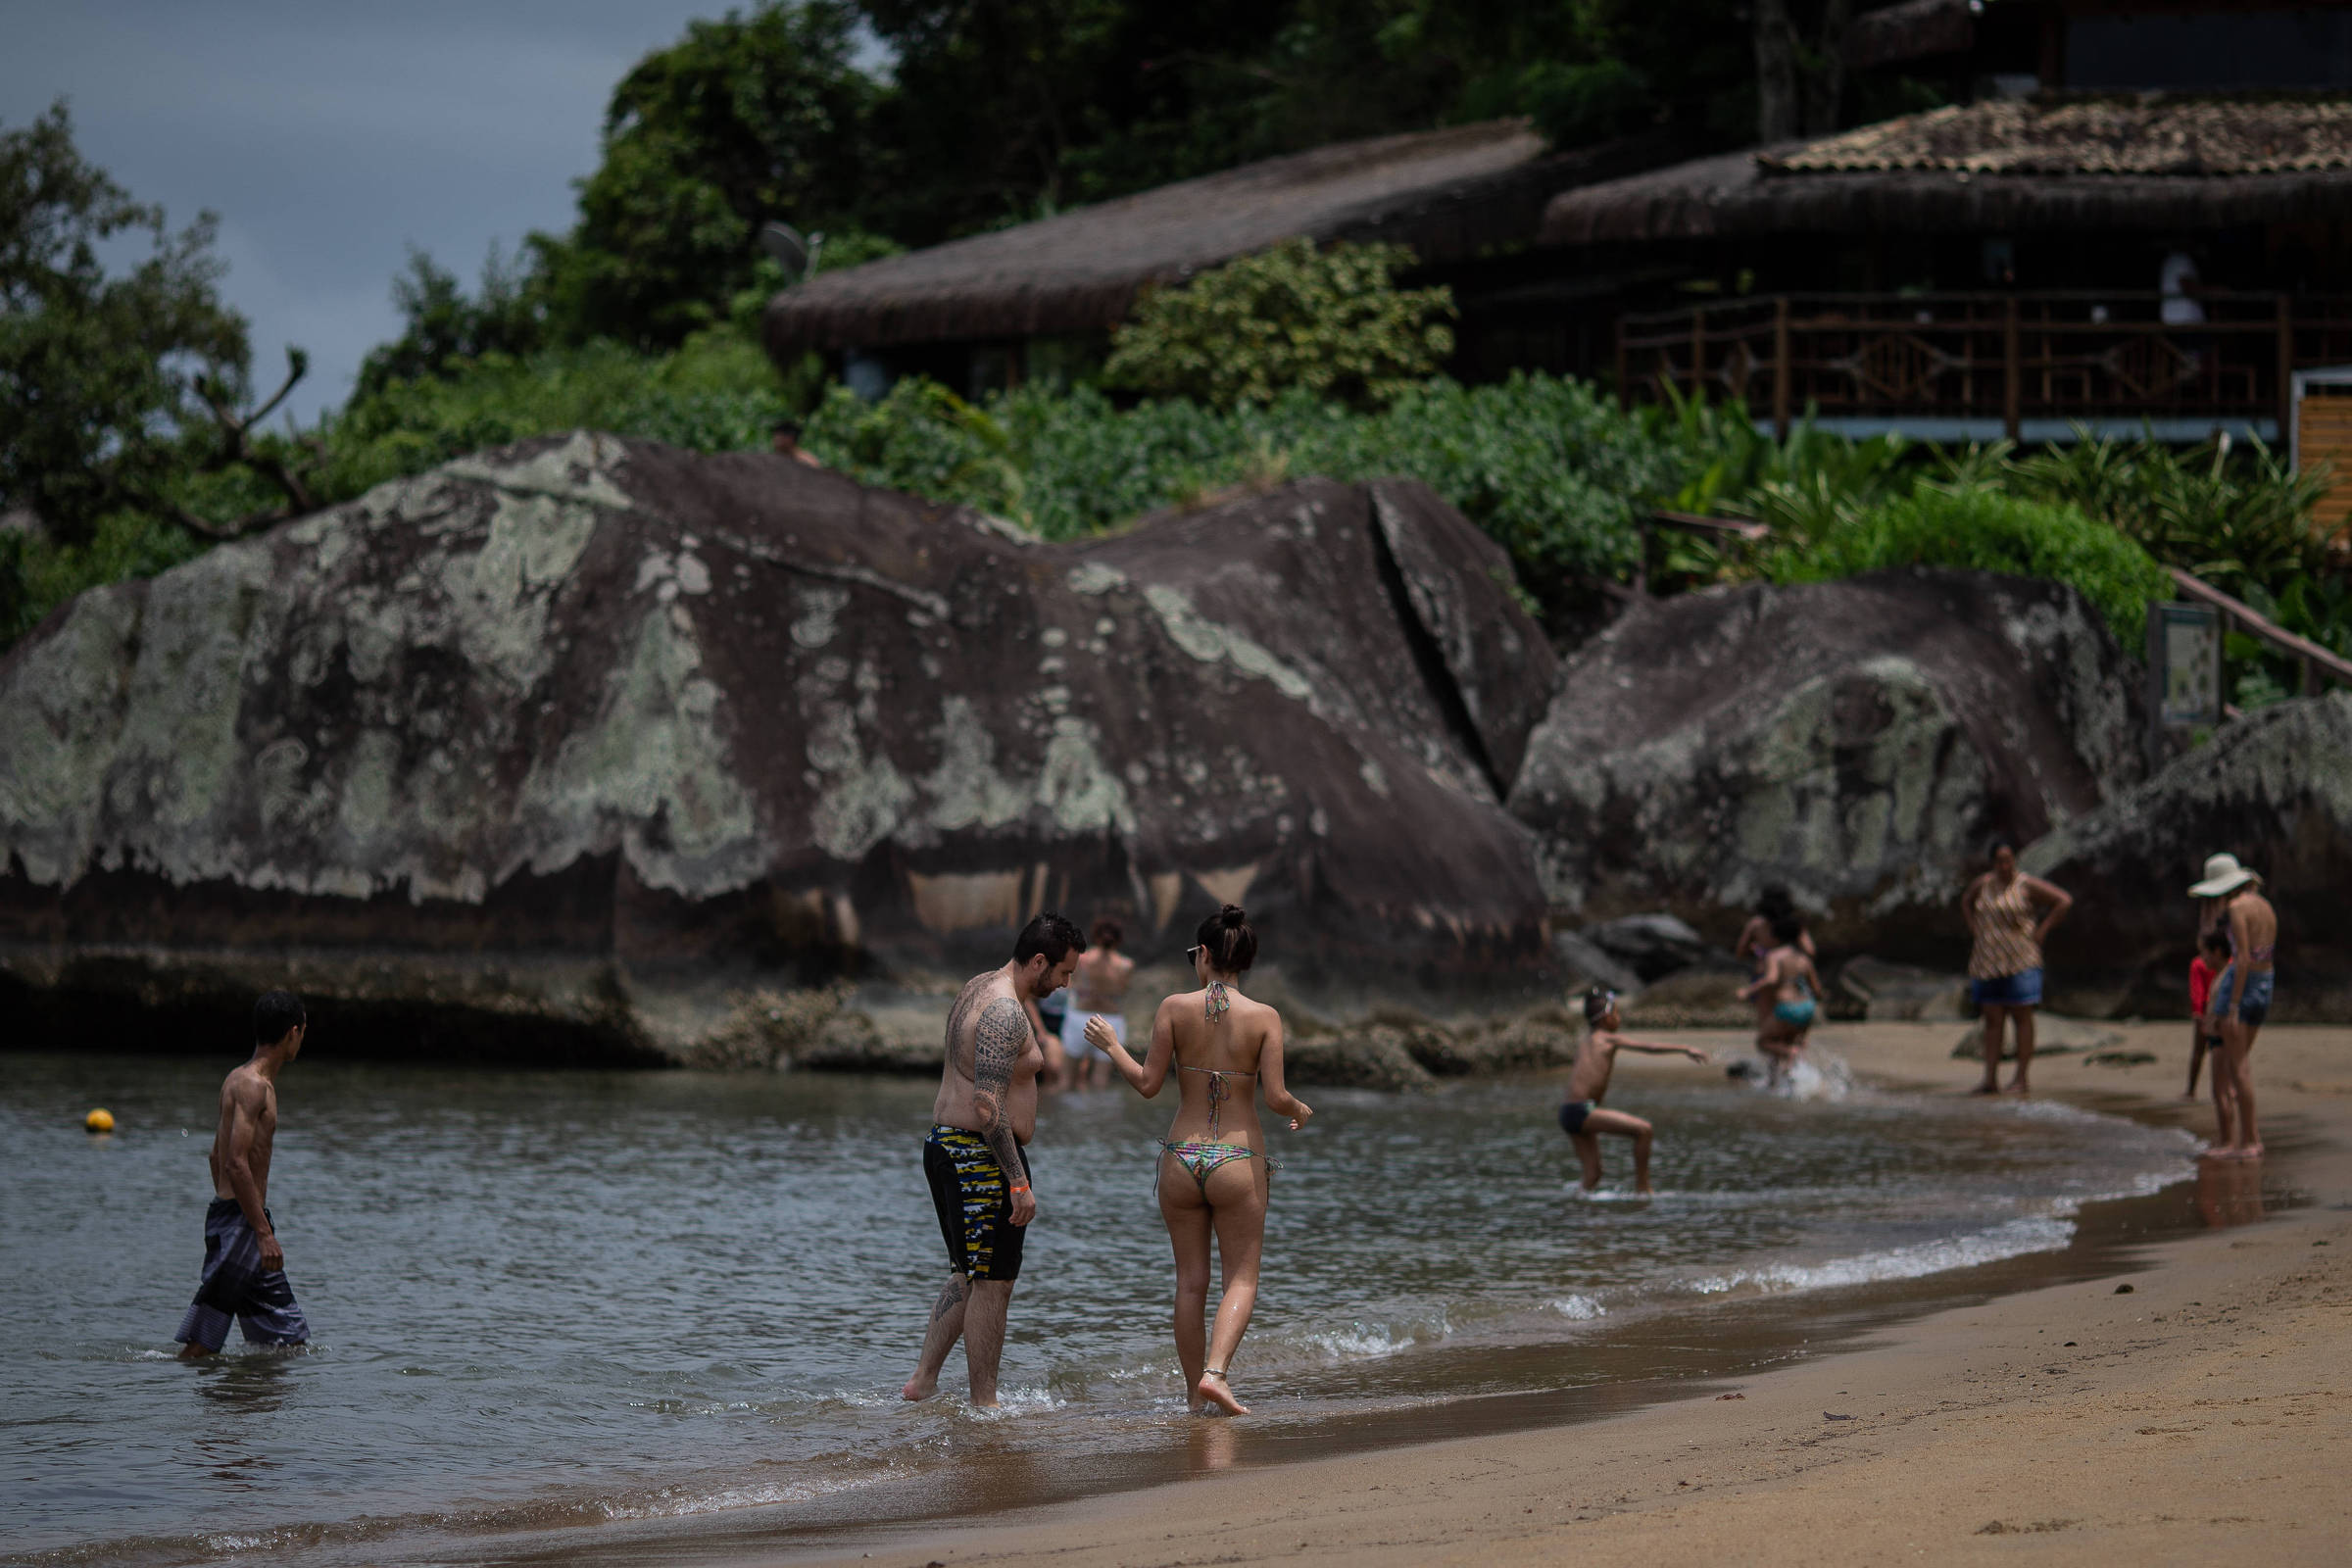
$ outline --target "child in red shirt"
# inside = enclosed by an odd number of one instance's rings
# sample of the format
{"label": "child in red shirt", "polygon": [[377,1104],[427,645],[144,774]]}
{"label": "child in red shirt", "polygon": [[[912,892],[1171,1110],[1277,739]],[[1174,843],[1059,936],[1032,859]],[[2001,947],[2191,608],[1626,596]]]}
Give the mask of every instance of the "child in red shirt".
{"label": "child in red shirt", "polygon": [[2189,988],[2192,1006],[2192,1048],[2187,1089],[2183,1098],[2194,1101],[2202,1060],[2209,1050],[2218,1050],[2221,1043],[2219,1034],[2209,1033],[2208,1005],[2214,982],[2229,961],[2229,939],[2225,928],[2218,926],[2203,933],[2200,943],[2201,952],[2192,959],[2189,970]]}

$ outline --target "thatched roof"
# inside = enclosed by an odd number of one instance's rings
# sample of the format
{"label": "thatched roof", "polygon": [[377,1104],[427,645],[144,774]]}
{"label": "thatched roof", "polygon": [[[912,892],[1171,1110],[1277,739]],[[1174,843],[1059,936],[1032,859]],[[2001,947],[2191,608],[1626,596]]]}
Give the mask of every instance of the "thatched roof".
{"label": "thatched roof", "polygon": [[1789,151],[1758,155],[1763,168],[1776,174],[1927,169],[1977,173],[2220,175],[2352,168],[2352,99],[2180,100],[2100,97],[2069,101],[1999,100],[1934,111],[1865,126]]}
{"label": "thatched roof", "polygon": [[1543,243],[1576,245],[1796,232],[2001,231],[2102,228],[2192,230],[2251,222],[2335,219],[2352,207],[2352,102],[2341,98],[2167,98],[2152,97],[1987,102],[1899,119],[1827,138],[1716,157],[1563,193],[1546,209]]}
{"label": "thatched roof", "polygon": [[1975,40],[1975,18],[1982,5],[1968,0],[1908,0],[1857,16],[1848,31],[1842,52],[1846,65],[1867,69],[1971,50]]}
{"label": "thatched roof", "polygon": [[1656,166],[1683,150],[1662,136],[1643,136],[1573,154],[1551,155],[1525,121],[1516,119],[1346,143],[1262,162],[1008,228],[826,274],[777,294],[767,307],[763,331],[771,352],[1102,330],[1118,323],[1146,285],[1172,281],[1290,238],[1390,240],[1408,243],[1426,264],[1468,258],[1491,246],[1532,240],[1549,196],[1573,184]]}

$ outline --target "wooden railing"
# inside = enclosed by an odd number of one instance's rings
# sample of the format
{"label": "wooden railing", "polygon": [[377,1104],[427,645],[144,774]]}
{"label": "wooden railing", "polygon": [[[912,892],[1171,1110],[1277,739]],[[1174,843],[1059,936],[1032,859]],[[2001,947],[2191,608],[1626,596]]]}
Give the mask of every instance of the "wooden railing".
{"label": "wooden railing", "polygon": [[2301,695],[2317,695],[2322,676],[2352,687],[2352,662],[2320,645],[2278,626],[2248,606],[2181,568],[2167,568],[2185,599],[2210,606],[2221,612],[2223,624],[2263,642],[2299,662]]}
{"label": "wooden railing", "polygon": [[1777,295],[1706,304],[1621,318],[1617,350],[1618,384],[1627,402],[1663,401],[1669,388],[1682,397],[1738,398],[1785,434],[1798,415],[1993,421],[2013,440],[2028,421],[2271,420],[2288,429],[2294,370],[2352,362],[2352,298],[2207,291],[2194,297],[2206,319],[2194,324],[2166,324],[2158,294],[2088,293]]}

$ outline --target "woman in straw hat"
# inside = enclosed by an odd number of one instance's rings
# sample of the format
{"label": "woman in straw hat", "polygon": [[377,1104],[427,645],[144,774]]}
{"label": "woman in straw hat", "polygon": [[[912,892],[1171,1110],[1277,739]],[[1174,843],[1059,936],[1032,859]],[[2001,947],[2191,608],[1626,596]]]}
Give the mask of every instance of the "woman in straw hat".
{"label": "woman in straw hat", "polygon": [[2248,1067],[2249,1052],[2273,1003],[2278,921],[2274,907],[2261,892],[2262,878],[2226,852],[2206,859],[2203,879],[2187,890],[2192,897],[2217,901],[2220,927],[2227,935],[2230,959],[2213,985],[2207,1014],[2224,1047],[2214,1065],[2219,1141],[2206,1152],[2213,1158],[2255,1159],[2263,1153]]}
{"label": "woman in straw hat", "polygon": [[2042,947],[2050,930],[2072,908],[2072,896],[2044,880],[2019,872],[2014,845],[1998,838],[1989,847],[1990,869],[1971,882],[1960,903],[1973,937],[1969,970],[1972,997],[1983,1013],[1984,1078],[1978,1093],[1997,1094],[2004,1020],[2014,1020],[2018,1062],[2008,1091],[2021,1095],[2030,1093],[2030,1069],[2035,1047],[2034,1010],[2042,1001]]}

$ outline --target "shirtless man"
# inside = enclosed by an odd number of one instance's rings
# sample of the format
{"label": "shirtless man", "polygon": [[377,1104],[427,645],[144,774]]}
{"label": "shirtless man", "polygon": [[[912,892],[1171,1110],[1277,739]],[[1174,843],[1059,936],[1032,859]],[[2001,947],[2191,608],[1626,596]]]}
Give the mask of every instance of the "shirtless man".
{"label": "shirtless man", "polygon": [[1739,992],[1742,1000],[1770,1003],[1770,1013],[1760,1021],[1756,1047],[1771,1059],[1767,1087],[1777,1085],[1801,1054],[1818,1012],[1819,974],[1804,944],[1806,936],[1800,916],[1787,910],[1773,919],[1773,937],[1779,945],[1766,953],[1759,978]]}
{"label": "shirtless man", "polygon": [[184,1360],[219,1352],[225,1341],[232,1317],[239,1322],[248,1345],[295,1346],[307,1343],[310,1330],[283,1272],[283,1253],[266,1204],[276,1119],[275,1079],[300,1053],[308,1025],[300,1000],[285,991],[272,991],[260,998],[255,1010],[255,1047],[252,1058],[229,1073],[220,1090],[217,1132],[209,1158],[216,1196],[205,1222],[206,1255],[198,1290],[175,1334]]}
{"label": "shirtless man", "polygon": [[1037,1212],[1024,1147],[1035,1133],[1043,1054],[1028,1004],[1064,986],[1086,946],[1080,931],[1061,915],[1048,910],[1030,921],[1017,938],[1010,962],[972,978],[960,992],[947,1023],[944,1074],[922,1160],[946,1244],[952,1277],[933,1307],[917,1370],[902,1390],[907,1401],[930,1397],[949,1351],[960,1337],[965,1345],[972,1404],[993,1407],[1009,1300],[1020,1268],[1025,1228]]}
{"label": "shirtless man", "polygon": [[1584,1009],[1590,1028],[1571,1069],[1567,1096],[1559,1114],[1560,1123],[1576,1149],[1583,1171],[1581,1191],[1595,1191],[1603,1174],[1597,1133],[1615,1134],[1633,1139],[1637,1194],[1652,1193],[1648,1170],[1652,1140],[1652,1125],[1642,1118],[1601,1108],[1618,1052],[1627,1050],[1649,1054],[1682,1054],[1702,1065],[1711,1059],[1703,1050],[1632,1040],[1621,1033],[1622,1021],[1614,992],[1595,986],[1584,997]]}
{"label": "shirtless man", "polygon": [[1135,961],[1119,951],[1124,929],[1118,920],[1106,916],[1096,919],[1089,931],[1090,944],[1071,980],[1072,1000],[1060,1027],[1060,1040],[1068,1061],[1071,1087],[1108,1087],[1112,1072],[1112,1059],[1086,1040],[1089,1019],[1101,1017],[1123,1046],[1128,1036],[1122,1007],[1135,968]]}

